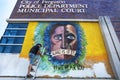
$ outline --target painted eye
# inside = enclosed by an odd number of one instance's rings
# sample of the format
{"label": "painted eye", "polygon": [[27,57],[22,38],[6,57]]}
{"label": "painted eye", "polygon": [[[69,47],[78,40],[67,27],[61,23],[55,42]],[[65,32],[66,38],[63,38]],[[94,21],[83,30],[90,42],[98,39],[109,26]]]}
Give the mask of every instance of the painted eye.
{"label": "painted eye", "polygon": [[56,40],[62,40],[62,36],[60,35],[55,35],[54,38]]}
{"label": "painted eye", "polygon": [[73,35],[69,35],[68,34],[67,39],[72,40],[76,39],[75,38],[75,36]]}

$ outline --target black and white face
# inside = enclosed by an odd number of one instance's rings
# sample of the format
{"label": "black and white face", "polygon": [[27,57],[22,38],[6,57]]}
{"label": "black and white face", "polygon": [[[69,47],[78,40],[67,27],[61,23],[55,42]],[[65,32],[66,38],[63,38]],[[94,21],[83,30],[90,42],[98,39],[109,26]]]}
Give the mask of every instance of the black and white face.
{"label": "black and white face", "polygon": [[54,54],[52,54],[54,58],[61,60],[68,60],[72,58],[75,54],[75,53],[77,46],[77,38],[76,31],[74,27],[74,26],[68,24],[68,25],[63,26],[65,25],[58,25],[53,31],[51,35],[51,52]]}

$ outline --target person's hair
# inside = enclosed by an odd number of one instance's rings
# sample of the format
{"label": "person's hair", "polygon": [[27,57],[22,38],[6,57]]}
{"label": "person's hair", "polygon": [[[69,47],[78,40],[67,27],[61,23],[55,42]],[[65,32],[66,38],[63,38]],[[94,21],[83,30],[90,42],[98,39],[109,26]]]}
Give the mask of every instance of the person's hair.
{"label": "person's hair", "polygon": [[41,48],[43,46],[39,43],[35,45],[38,46],[40,45]]}

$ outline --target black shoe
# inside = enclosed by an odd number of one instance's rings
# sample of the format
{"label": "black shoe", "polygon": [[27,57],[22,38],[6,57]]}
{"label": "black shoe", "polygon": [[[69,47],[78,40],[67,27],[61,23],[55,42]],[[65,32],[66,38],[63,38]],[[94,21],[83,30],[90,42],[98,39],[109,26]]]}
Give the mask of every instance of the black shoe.
{"label": "black shoe", "polygon": [[30,74],[29,74],[28,73],[27,78],[30,78],[34,76]]}

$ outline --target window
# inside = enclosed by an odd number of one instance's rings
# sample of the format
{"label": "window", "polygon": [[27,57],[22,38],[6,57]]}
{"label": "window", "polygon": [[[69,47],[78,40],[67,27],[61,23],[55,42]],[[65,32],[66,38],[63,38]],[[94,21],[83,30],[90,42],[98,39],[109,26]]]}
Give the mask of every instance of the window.
{"label": "window", "polygon": [[0,53],[19,53],[21,51],[21,47],[23,46],[20,45],[0,45]]}
{"label": "window", "polygon": [[16,30],[12,29],[10,30],[6,30],[4,34],[5,35],[25,35],[26,31],[27,30]]}
{"label": "window", "polygon": [[27,28],[27,25],[29,24],[25,23],[9,23],[7,27],[8,28]]}
{"label": "window", "polygon": [[20,53],[24,39],[25,33],[26,33],[27,25],[29,24],[25,23],[9,23],[7,27],[5,32],[4,33],[4,34],[1,39],[0,42],[0,53]]}
{"label": "window", "polygon": [[9,43],[12,44],[10,43],[15,44],[22,44],[24,39],[24,37],[2,37],[1,41],[0,42],[1,43]]}

